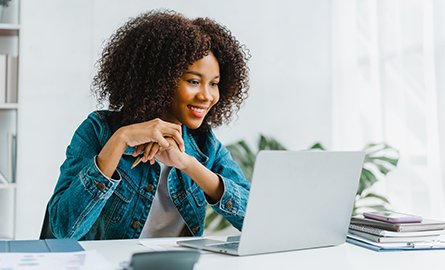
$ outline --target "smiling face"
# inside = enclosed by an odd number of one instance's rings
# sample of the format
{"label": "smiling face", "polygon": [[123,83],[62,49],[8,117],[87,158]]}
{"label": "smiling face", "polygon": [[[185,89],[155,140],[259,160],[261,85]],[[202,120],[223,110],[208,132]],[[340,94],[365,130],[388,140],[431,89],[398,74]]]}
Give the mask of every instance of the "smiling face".
{"label": "smiling face", "polygon": [[170,112],[165,116],[165,120],[177,123],[181,123],[192,129],[196,129],[200,127],[205,117],[209,111],[219,100],[219,90],[218,85],[220,77],[219,69],[219,65],[217,60],[213,53],[209,53],[208,55],[195,62],[186,69],[178,82],[178,86],[175,92],[170,110]]}

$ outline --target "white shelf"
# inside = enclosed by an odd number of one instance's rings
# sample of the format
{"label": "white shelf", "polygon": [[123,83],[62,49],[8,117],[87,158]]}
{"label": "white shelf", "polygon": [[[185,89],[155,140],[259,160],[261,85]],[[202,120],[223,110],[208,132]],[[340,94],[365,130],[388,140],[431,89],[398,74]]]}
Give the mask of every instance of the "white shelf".
{"label": "white shelf", "polygon": [[20,25],[18,24],[0,23],[0,24],[0,30],[14,30],[19,31],[20,29]]}
{"label": "white shelf", "polygon": [[16,188],[16,184],[14,183],[10,183],[6,184],[4,183],[0,183],[0,189],[12,189]]}
{"label": "white shelf", "polygon": [[20,25],[16,24],[10,24],[0,23],[0,36],[18,36],[19,31],[20,29]]}
{"label": "white shelf", "polygon": [[19,105],[18,107],[18,103],[0,103],[0,110],[5,109],[18,109]]}
{"label": "white shelf", "polygon": [[[18,102],[11,103],[7,103],[6,100],[17,100],[15,99],[7,99],[2,96],[0,106],[0,167],[3,172],[8,171],[8,178],[12,178],[11,166],[12,162],[11,156],[16,157],[16,154],[12,155],[10,138],[11,134],[17,134],[18,111],[19,107]],[[9,7],[3,10],[2,22],[0,24],[0,54],[15,57],[19,57],[19,49],[21,30],[19,8],[21,0],[10,0]],[[16,211],[16,204],[17,184],[0,182],[0,238],[10,239],[15,237],[15,229],[16,225],[15,221]],[[16,153],[16,143],[14,150]],[[6,92],[2,90],[3,95]]]}

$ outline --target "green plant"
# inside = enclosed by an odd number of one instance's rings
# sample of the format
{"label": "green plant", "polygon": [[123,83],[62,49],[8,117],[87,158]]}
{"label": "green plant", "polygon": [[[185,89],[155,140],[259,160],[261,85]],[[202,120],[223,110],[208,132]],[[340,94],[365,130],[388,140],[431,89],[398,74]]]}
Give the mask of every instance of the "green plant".
{"label": "green plant", "polygon": [[0,6],[7,7],[9,6],[9,2],[12,0],[0,0]]}
{"label": "green plant", "polygon": [[[399,159],[399,152],[390,146],[384,143],[378,144],[367,144],[363,150],[366,154],[353,211],[353,215],[359,214],[368,209],[381,210],[387,210],[389,206],[389,199],[372,191],[371,187],[396,167]],[[257,151],[265,150],[285,150],[286,148],[274,138],[264,136],[260,134],[257,150],[255,153],[243,139],[227,146],[232,155],[233,159],[239,164],[247,179],[251,179]],[[207,213],[205,227],[217,231],[227,228],[231,224],[215,212],[209,206]],[[325,150],[324,146],[320,143],[316,143],[308,149],[314,149]]]}
{"label": "green plant", "polygon": [[391,171],[396,168],[399,158],[399,151],[384,143],[378,144],[369,144],[363,149],[366,154],[363,168],[360,180],[353,211],[353,216],[362,213],[368,209],[373,209],[378,211],[387,210],[390,203],[387,198],[372,191],[371,187]]}

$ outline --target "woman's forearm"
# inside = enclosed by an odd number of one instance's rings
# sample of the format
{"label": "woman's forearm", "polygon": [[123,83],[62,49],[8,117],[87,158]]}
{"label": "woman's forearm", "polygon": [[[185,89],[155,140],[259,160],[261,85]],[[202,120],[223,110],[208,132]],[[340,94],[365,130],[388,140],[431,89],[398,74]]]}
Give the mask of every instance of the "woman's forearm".
{"label": "woman's forearm", "polygon": [[123,132],[121,130],[117,130],[111,137],[102,149],[99,154],[97,158],[97,164],[101,172],[107,177],[111,178],[114,173],[121,158],[124,152],[127,147],[127,143],[125,141]]}
{"label": "woman's forearm", "polygon": [[224,192],[224,186],[222,180],[213,172],[197,161],[194,157],[190,156],[189,162],[186,167],[181,170],[187,174],[190,178],[194,180],[198,186],[200,186],[207,196],[212,200],[211,204],[218,202],[221,198]]}

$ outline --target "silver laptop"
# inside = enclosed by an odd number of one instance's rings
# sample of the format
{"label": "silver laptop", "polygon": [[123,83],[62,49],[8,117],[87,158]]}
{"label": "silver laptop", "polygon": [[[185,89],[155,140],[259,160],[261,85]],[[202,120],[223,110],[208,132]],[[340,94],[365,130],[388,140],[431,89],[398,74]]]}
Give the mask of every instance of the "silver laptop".
{"label": "silver laptop", "polygon": [[203,238],[194,240],[178,241],[178,245],[239,256],[304,249],[337,245],[345,242],[347,232],[364,160],[364,152],[284,151],[261,151],[257,157],[252,180],[252,184],[241,236],[235,237],[228,237],[226,242]]}

